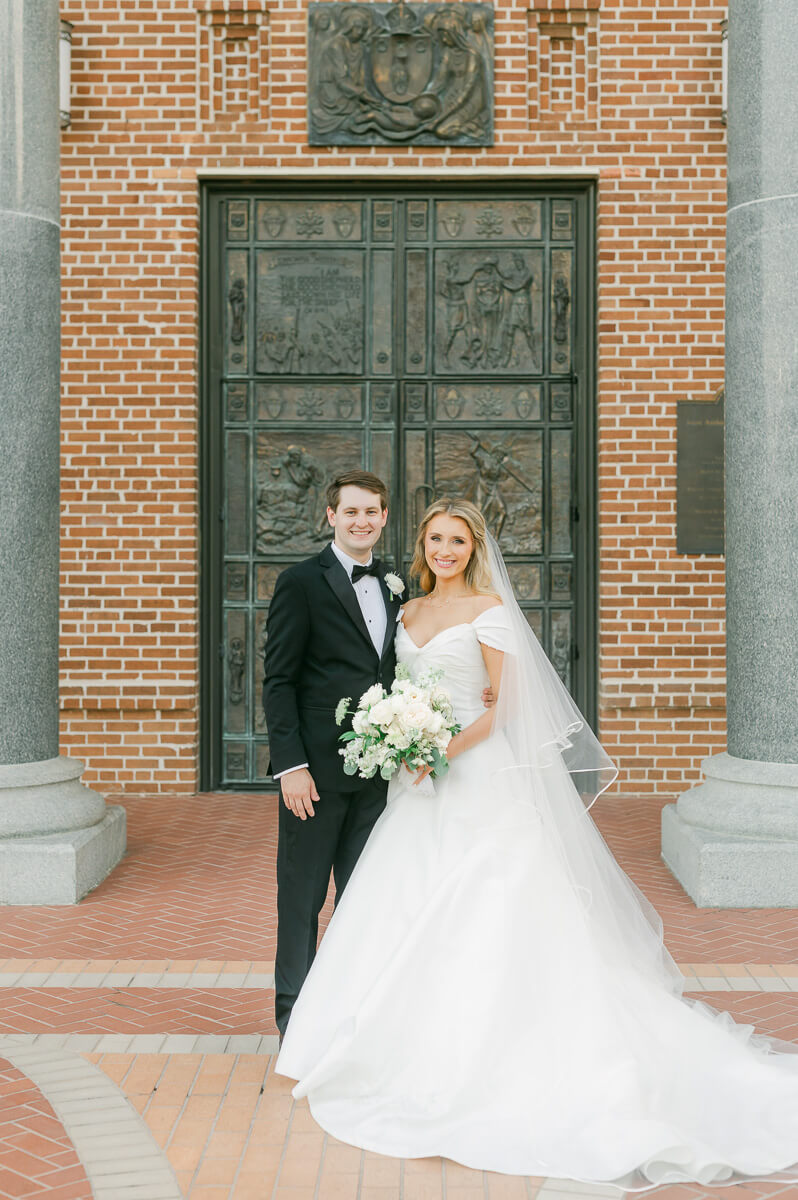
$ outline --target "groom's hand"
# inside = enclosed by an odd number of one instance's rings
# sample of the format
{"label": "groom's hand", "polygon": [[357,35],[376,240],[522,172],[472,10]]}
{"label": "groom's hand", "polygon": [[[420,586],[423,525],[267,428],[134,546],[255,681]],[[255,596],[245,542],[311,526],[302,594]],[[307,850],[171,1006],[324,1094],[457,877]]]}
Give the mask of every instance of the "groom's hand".
{"label": "groom's hand", "polygon": [[305,768],[300,768],[282,776],[280,781],[283,800],[287,808],[302,820],[306,820],[308,816],[313,817],[315,812],[313,805],[320,799],[315,783],[309,771]]}
{"label": "groom's hand", "polygon": [[483,692],[481,698],[485,708],[488,709],[496,705],[496,697],[491,687],[486,687]]}

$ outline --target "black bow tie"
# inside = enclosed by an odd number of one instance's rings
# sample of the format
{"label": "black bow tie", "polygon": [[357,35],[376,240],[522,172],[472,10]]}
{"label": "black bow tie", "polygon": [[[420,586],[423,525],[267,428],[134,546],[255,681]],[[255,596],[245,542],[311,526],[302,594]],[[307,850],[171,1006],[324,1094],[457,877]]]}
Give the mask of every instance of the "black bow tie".
{"label": "black bow tie", "polygon": [[376,577],[379,575],[379,560],[373,559],[371,563],[367,565],[362,565],[358,564],[353,567],[351,579],[353,586],[360,579],[369,575]]}

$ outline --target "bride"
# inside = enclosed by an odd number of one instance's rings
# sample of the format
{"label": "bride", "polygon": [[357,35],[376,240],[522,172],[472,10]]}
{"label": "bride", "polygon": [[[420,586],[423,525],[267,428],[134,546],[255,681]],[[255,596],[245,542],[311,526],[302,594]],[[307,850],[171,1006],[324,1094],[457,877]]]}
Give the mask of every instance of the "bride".
{"label": "bride", "polygon": [[[615,770],[559,681],[517,606],[503,561],[478,509],[466,501],[436,500],[419,527],[412,568],[425,595],[404,605],[396,639],[397,656],[413,677],[439,667],[462,729],[449,744],[449,773],[431,783],[402,769],[391,781],[387,804],[348,883],[291,1017],[275,1070],[298,1081],[293,1095],[307,1097],[316,1122],[341,1141],[396,1157],[444,1156],[474,1168],[524,1175],[555,1176],[642,1190],[667,1182],[727,1183],[770,1175],[795,1179],[798,1159],[798,1057],[701,1003],[681,999],[681,975],[663,945],[660,919],[613,859],[585,808],[613,779]],[[485,713],[480,696],[489,681],[499,700]]]}

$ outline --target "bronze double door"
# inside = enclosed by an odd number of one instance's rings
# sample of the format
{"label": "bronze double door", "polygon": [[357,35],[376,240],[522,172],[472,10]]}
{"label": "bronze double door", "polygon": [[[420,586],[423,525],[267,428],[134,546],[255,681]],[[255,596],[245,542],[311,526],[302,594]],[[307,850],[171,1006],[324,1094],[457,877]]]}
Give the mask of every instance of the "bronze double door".
{"label": "bronze double door", "polygon": [[218,188],[204,193],[203,361],[202,761],[203,787],[267,787],[268,746],[260,699],[266,616],[277,575],[285,566],[319,551],[329,539],[324,496],[327,481],[342,468],[364,465],[388,481],[391,496],[389,519],[380,553],[405,575],[418,520],[433,496],[466,496],[481,507],[505,554],[519,601],[558,671],[590,718],[594,711],[594,478],[591,197],[587,190],[318,190],[247,191]]}

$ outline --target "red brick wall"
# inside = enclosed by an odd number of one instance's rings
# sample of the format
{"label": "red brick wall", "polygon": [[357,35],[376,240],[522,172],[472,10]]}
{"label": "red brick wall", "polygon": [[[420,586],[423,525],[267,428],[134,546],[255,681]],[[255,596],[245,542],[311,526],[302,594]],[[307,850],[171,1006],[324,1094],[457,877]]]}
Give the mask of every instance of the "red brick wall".
{"label": "red brick wall", "polygon": [[598,178],[600,605],[601,735],[622,768],[621,787],[628,792],[674,794],[697,777],[700,758],[724,747],[723,559],[675,554],[675,413],[679,398],[710,399],[722,383],[725,132],[720,119],[720,25],[725,6],[698,0],[500,0],[496,5],[496,143],[489,149],[375,148],[320,150],[305,145],[305,6],[277,0],[62,0],[62,17],[74,22],[72,126],[63,135],[63,409],[62,664],[63,750],[88,762],[87,778],[103,790],[193,791],[198,784],[198,179],[211,169],[245,179],[265,170],[359,175],[459,169],[486,177],[526,172],[555,180],[579,172]]}

